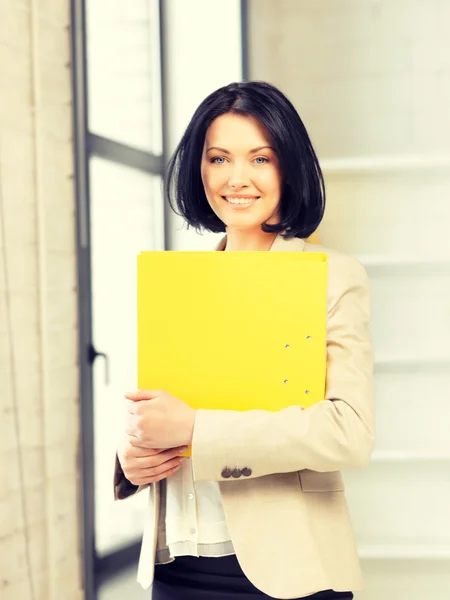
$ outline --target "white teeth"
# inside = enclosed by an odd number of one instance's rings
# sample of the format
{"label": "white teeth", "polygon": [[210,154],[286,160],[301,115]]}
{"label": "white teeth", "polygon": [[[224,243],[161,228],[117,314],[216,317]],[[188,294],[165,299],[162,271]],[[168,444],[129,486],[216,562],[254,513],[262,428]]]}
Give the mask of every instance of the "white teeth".
{"label": "white teeth", "polygon": [[234,204],[238,204],[247,205],[252,203],[255,199],[256,198],[236,198],[226,197],[226,199],[229,203]]}

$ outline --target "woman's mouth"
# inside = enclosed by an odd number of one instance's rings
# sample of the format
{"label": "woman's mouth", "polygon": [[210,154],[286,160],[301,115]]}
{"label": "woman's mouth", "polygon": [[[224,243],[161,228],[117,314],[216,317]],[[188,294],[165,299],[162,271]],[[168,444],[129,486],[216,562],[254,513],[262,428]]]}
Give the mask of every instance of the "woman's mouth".
{"label": "woman's mouth", "polygon": [[236,206],[248,207],[259,199],[259,197],[253,196],[254,197],[228,196],[222,196],[223,199],[230,204]]}

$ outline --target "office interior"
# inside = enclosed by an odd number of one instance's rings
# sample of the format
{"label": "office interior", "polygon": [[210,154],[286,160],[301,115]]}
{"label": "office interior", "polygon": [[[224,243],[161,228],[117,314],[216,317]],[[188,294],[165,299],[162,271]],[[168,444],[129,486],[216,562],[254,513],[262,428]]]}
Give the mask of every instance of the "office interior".
{"label": "office interior", "polygon": [[0,3],[0,378],[2,490],[0,494],[0,599],[5,600],[108,600],[151,597],[134,582],[147,501],[145,494],[114,503],[112,478],[116,445],[123,429],[125,391],[136,387],[136,255],[143,250],[213,250],[219,235],[187,230],[163,201],[162,171],[198,104],[211,91],[231,81],[262,79],[279,86],[293,101],[313,140],[327,184],[327,210],[317,235],[321,243],[357,257],[368,270],[372,294],[372,330],[375,352],[376,445],[369,468],[343,473],[365,579],[365,590],[355,593],[356,600],[427,600],[450,595],[450,436],[450,243],[448,232],[450,221],[450,46],[448,39],[450,4],[447,0],[233,0],[219,3],[208,0],[10,0]]}

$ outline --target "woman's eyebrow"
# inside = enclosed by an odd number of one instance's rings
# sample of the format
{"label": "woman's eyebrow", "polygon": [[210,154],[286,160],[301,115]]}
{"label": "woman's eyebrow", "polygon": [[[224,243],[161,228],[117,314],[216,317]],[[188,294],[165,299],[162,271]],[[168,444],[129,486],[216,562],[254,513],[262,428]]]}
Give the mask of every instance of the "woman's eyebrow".
{"label": "woman's eyebrow", "polygon": [[[260,150],[268,149],[274,151],[273,147],[267,146],[263,146],[252,149],[248,152],[251,154],[256,153],[262,151]],[[211,147],[207,148],[206,152],[208,152],[213,150],[221,152],[225,154],[229,154],[231,153],[227,150],[223,148],[217,147]]]}
{"label": "woman's eyebrow", "polygon": [[213,150],[221,152],[226,154],[230,154],[231,153],[227,150],[219,147],[210,147],[208,148],[207,148],[206,152],[212,151]]}
{"label": "woman's eyebrow", "polygon": [[257,148],[256,148],[250,151],[250,153],[255,153],[260,152],[260,151],[265,149],[269,149],[273,151],[275,150],[272,147],[268,146],[262,146]]}

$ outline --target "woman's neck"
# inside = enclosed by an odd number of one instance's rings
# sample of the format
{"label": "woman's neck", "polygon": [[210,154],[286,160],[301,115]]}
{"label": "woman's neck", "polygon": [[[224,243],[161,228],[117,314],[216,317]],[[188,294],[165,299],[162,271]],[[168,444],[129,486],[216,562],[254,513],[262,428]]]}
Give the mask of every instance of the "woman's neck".
{"label": "woman's neck", "polygon": [[227,233],[226,245],[224,249],[226,251],[269,251],[277,235],[274,233],[264,233],[261,229],[253,231],[245,230],[233,230],[227,227],[226,235]]}

